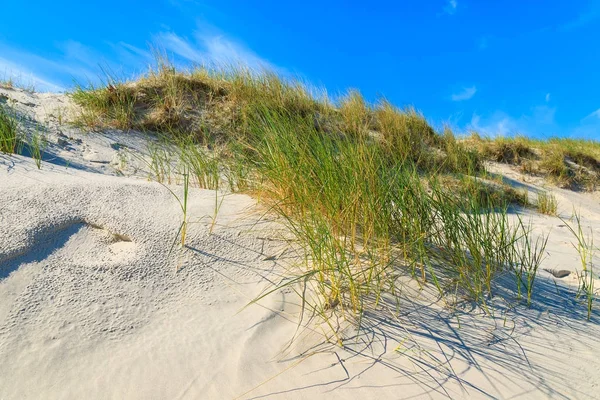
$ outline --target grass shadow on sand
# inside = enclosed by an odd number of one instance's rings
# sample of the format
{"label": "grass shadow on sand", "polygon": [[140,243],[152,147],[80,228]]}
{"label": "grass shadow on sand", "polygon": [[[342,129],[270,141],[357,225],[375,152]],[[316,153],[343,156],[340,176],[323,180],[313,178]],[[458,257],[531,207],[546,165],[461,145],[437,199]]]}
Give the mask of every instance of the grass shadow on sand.
{"label": "grass shadow on sand", "polygon": [[[509,393],[523,396],[532,391],[554,398],[567,398],[578,391],[576,381],[581,378],[577,371],[564,371],[560,361],[570,356],[571,348],[570,343],[576,342],[584,348],[590,348],[595,336],[590,330],[600,331],[600,317],[595,312],[590,322],[586,322],[586,308],[575,300],[575,290],[545,277],[539,278],[531,306],[527,308],[524,301],[516,300],[513,282],[507,277],[497,280],[493,298],[488,301],[492,316],[485,315],[476,304],[465,301],[450,306],[442,302],[433,288],[411,289],[413,293],[404,293],[400,299],[388,297],[382,300],[377,310],[367,312],[363,315],[359,331],[349,327],[344,332],[343,347],[327,342],[319,342],[299,355],[286,358],[282,362],[296,363],[308,354],[323,353],[334,354],[338,361],[326,368],[339,368],[346,378],[332,380],[250,398],[260,398],[302,391],[317,386],[332,390],[348,390],[349,395],[358,388],[356,383],[363,375],[387,369],[394,377],[392,382],[388,379],[380,387],[397,387],[400,394],[404,386],[418,391],[416,398],[427,396],[457,398],[476,396],[494,398]],[[553,361],[540,364],[533,359],[539,356]],[[570,392],[564,393],[556,389],[567,386]],[[510,305],[505,299],[515,299]],[[454,388],[447,391],[448,384]]]}

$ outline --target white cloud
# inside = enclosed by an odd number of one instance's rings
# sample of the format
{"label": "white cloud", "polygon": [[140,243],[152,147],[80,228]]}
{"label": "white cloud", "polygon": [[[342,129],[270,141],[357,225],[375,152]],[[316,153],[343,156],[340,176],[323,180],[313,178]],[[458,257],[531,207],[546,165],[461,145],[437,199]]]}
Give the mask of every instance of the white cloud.
{"label": "white cloud", "polygon": [[242,44],[234,41],[221,34],[213,34],[197,31],[194,34],[194,41],[170,32],[164,32],[155,36],[155,39],[161,47],[187,61],[199,64],[224,66],[239,65],[258,70],[260,69],[277,70],[280,69],[264,59]]}
{"label": "white cloud", "polygon": [[507,136],[519,134],[523,134],[529,136],[552,136],[557,134],[559,129],[555,119],[556,108],[552,108],[545,105],[541,105],[532,107],[529,112],[516,118],[500,110],[498,110],[489,115],[485,116],[474,113],[469,124],[465,128],[469,131],[474,131],[484,135],[493,137],[498,136]]}
{"label": "white cloud", "polygon": [[485,37],[481,37],[478,42],[478,46],[480,50],[484,50],[488,48],[489,44],[488,42],[488,38],[484,36]]}
{"label": "white cloud", "polygon": [[63,52],[65,59],[70,61],[88,66],[93,68],[97,66],[101,61],[102,57],[90,48],[86,46],[79,42],[72,40],[68,40],[58,44],[58,48]]}
{"label": "white cloud", "polygon": [[38,91],[64,91],[75,81],[85,84],[89,82],[97,82],[105,78],[105,73],[118,77],[126,77],[146,66],[152,59],[150,53],[123,42],[116,44],[105,42],[112,51],[102,53],[74,40],[70,40],[56,44],[57,51],[52,58],[31,53],[0,42],[0,79],[14,79],[17,83],[27,86],[32,86]]}
{"label": "white cloud", "polygon": [[188,61],[199,63],[206,61],[203,52],[197,49],[186,39],[180,37],[173,33],[161,33],[156,36],[156,39],[160,46],[166,50],[172,52]]}
{"label": "white cloud", "polygon": [[117,49],[121,48],[141,58],[145,59],[149,61],[153,58],[151,53],[148,51],[143,50],[130,44],[121,41],[116,45]]}
{"label": "white cloud", "polygon": [[[50,57],[44,57],[8,45],[0,41],[0,79],[10,79],[28,86],[32,85],[39,91],[63,91],[74,81],[84,83],[96,83],[106,78],[106,74],[116,78],[128,78],[135,76],[155,60],[151,52],[122,41],[117,43],[104,42],[105,49],[91,48],[73,39],[57,44],[54,54]],[[266,69],[287,75],[285,70],[274,65],[261,57],[244,45],[221,34],[210,33],[205,30],[194,32],[191,39],[169,32],[162,32],[153,37],[158,51],[166,51],[168,55],[174,55],[178,61],[188,64],[202,64],[211,66],[245,66],[254,70]]]}
{"label": "white cloud", "polygon": [[444,8],[444,12],[451,15],[455,14],[457,7],[457,0],[449,0]]}
{"label": "white cloud", "polygon": [[600,17],[600,2],[592,1],[587,9],[579,14],[576,18],[560,26],[560,30],[567,31],[573,30],[587,25],[593,22]]}
{"label": "white cloud", "polygon": [[4,44],[0,42],[0,53],[2,57],[0,65],[0,73],[20,79],[25,86],[32,84],[37,91],[64,91],[67,85],[74,81],[86,82],[99,76],[100,72],[96,58],[86,60],[84,56],[89,50],[77,42],[70,41],[56,45],[62,51],[51,58],[42,56]]}
{"label": "white cloud", "polygon": [[600,108],[590,114],[583,119],[585,120],[594,119],[600,119]]}
{"label": "white cloud", "polygon": [[66,90],[65,88],[59,84],[41,75],[36,74],[24,65],[18,64],[4,58],[0,58],[0,79],[5,80],[14,80],[18,85],[22,85],[26,87],[32,87],[38,91],[53,91],[57,92]]}
{"label": "white cloud", "polygon": [[471,121],[463,128],[466,133],[474,131],[483,135],[491,137],[502,136],[508,136],[520,134],[540,138],[548,138],[556,136],[600,140],[600,109],[596,110],[585,117],[580,121],[567,126],[563,126],[558,124],[555,117],[557,108],[544,105],[538,105],[529,109],[529,111],[517,117],[509,115],[508,113],[498,110],[490,114],[480,114],[476,113],[472,114]]}
{"label": "white cloud", "polygon": [[549,93],[548,92],[545,96],[545,101],[548,102],[549,102],[551,98],[551,94]]}
{"label": "white cloud", "polygon": [[477,91],[476,86],[471,86],[473,87],[464,88],[461,92],[453,94],[452,93],[451,99],[452,97],[452,101],[462,101],[471,99],[475,94]]}
{"label": "white cloud", "polygon": [[501,136],[505,136],[513,134],[517,131],[517,123],[510,117],[502,112],[498,111],[488,118],[482,119],[482,116],[474,113],[470,122],[467,126],[467,130],[476,132],[490,137]]}

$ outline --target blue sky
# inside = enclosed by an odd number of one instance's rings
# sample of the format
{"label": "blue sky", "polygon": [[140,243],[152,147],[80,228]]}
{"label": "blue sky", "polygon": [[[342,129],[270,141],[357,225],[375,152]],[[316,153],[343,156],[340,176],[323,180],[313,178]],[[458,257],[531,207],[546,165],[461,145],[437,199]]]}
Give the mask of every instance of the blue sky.
{"label": "blue sky", "polygon": [[143,71],[152,60],[149,45],[165,50],[180,64],[211,62],[245,62],[252,66],[265,65],[285,75],[295,75],[327,90],[332,95],[342,94],[347,88],[358,88],[370,102],[382,96],[399,106],[415,105],[437,128],[447,123],[460,133],[474,130],[490,135],[521,133],[537,137],[566,136],[600,139],[600,0],[518,0],[453,0],[403,1],[315,1],[293,2],[264,0],[259,2],[225,0],[213,1],[175,0],[136,1],[112,0],[82,2],[70,0],[31,0],[26,2],[14,1],[2,5],[4,17],[0,26],[0,79],[13,77],[27,84],[34,83],[38,90],[58,90],[71,88],[74,80],[81,82],[99,79],[101,67],[120,76],[131,77]]}

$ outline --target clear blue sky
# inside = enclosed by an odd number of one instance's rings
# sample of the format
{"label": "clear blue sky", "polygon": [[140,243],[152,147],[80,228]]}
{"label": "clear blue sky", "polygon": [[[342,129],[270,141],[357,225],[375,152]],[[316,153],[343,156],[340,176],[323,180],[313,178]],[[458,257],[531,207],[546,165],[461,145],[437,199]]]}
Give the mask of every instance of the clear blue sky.
{"label": "clear blue sky", "polygon": [[474,129],[489,135],[522,133],[539,137],[558,135],[600,139],[600,0],[503,0],[354,1],[197,1],[191,0],[117,1],[32,0],[4,2],[0,30],[0,79],[14,75],[22,81],[34,82],[39,89],[53,90],[72,87],[73,79],[81,81],[98,79],[99,65],[127,78],[143,70],[150,61],[149,44],[165,49],[178,63],[240,61],[253,65],[265,64],[284,74],[297,75],[335,95],[349,88],[357,88],[371,101],[383,96],[399,106],[415,105],[436,127],[448,122],[458,133]]}

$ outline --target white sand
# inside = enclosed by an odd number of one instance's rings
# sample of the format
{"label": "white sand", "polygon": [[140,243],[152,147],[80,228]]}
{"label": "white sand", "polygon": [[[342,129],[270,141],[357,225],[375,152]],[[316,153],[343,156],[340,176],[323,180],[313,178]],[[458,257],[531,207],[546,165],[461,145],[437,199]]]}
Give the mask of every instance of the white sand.
{"label": "white sand", "polygon": [[[409,283],[396,320],[367,314],[363,331],[344,348],[322,342],[322,335],[303,333],[290,347],[286,347],[297,329],[298,299],[290,292],[276,292],[257,304],[242,309],[293,260],[280,225],[261,217],[264,211],[247,195],[227,195],[210,234],[216,192],[193,189],[190,201],[189,250],[168,255],[182,217],[176,201],[166,188],[144,178],[148,175],[131,160],[121,165],[118,143],[143,150],[145,138],[131,133],[84,133],[58,124],[52,110],[69,105],[65,96],[0,90],[2,94],[18,100],[15,107],[46,127],[51,146],[40,171],[29,157],[0,155],[0,399],[217,399],[246,398],[309,399],[486,398],[597,398],[600,390],[600,319],[596,310],[590,323],[585,320],[585,308],[574,301],[574,274],[559,280],[542,271],[532,309],[494,300],[494,318],[483,316],[480,311],[454,313],[432,297],[430,288],[418,293]],[[538,231],[552,231],[543,268],[575,270],[580,267],[570,234],[559,218],[527,213]],[[573,206],[581,211],[585,222],[600,239],[600,210],[598,194],[581,194],[554,188],[562,216],[570,217]],[[524,177],[505,167],[495,166],[497,171],[535,191],[541,182],[523,183]],[[320,330],[314,320],[308,327]],[[508,287],[500,282],[498,292]]]}

